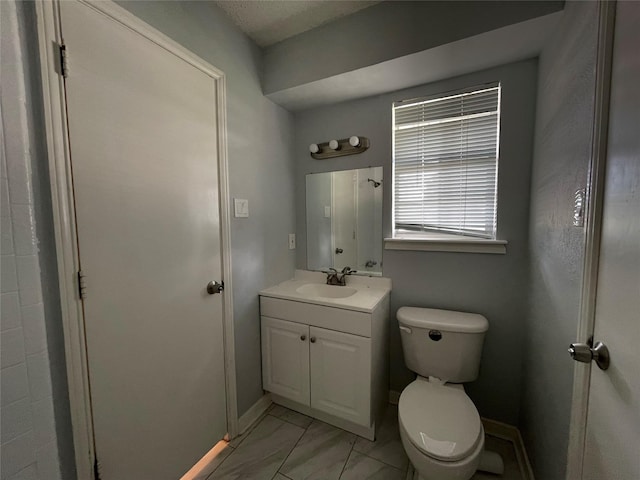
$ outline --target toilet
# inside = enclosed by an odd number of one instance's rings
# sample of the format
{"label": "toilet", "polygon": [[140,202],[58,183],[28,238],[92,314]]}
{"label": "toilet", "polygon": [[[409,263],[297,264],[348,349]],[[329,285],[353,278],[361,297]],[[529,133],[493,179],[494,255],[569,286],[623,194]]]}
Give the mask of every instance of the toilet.
{"label": "toilet", "polygon": [[496,454],[484,451],[484,430],[477,409],[464,390],[463,383],[474,381],[478,375],[484,337],[488,329],[488,321],[483,315],[425,308],[401,307],[397,313],[406,366],[417,374],[417,379],[403,390],[399,400],[398,415],[401,440],[407,455],[421,480],[469,480],[479,468],[500,475],[503,471],[502,459]]}

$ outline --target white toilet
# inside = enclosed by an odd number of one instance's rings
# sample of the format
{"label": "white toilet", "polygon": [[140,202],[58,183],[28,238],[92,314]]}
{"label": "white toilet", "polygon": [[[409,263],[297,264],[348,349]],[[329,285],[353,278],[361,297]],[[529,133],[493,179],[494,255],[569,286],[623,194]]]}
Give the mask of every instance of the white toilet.
{"label": "white toilet", "polygon": [[477,379],[484,337],[488,327],[488,321],[482,315],[424,308],[402,307],[397,312],[405,361],[408,368],[417,373],[417,379],[404,389],[400,397],[398,414],[401,439],[405,450],[421,480],[469,480],[478,468],[482,458],[484,470],[500,474],[503,470],[502,460],[498,455],[484,451],[484,431],[477,409],[465,392],[462,383]]}

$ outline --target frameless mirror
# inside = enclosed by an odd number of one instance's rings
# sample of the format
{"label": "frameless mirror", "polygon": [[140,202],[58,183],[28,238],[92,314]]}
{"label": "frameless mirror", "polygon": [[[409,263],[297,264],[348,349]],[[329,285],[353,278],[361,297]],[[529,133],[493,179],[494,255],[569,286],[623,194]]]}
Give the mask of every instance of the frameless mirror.
{"label": "frameless mirror", "polygon": [[363,275],[382,275],[382,177],[383,171],[382,167],[371,167],[362,169],[312,174],[306,175],[307,266],[309,270],[327,270],[332,267],[341,271],[346,265]]}

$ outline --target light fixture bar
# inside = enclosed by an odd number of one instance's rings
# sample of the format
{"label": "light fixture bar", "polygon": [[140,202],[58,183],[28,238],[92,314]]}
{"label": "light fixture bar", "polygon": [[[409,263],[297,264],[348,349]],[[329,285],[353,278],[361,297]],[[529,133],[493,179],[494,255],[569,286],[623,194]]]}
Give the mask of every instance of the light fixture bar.
{"label": "light fixture bar", "polygon": [[358,154],[367,150],[370,145],[369,138],[358,136],[352,136],[352,137],[316,144],[312,144],[309,146],[310,154],[314,159],[321,160],[340,156]]}

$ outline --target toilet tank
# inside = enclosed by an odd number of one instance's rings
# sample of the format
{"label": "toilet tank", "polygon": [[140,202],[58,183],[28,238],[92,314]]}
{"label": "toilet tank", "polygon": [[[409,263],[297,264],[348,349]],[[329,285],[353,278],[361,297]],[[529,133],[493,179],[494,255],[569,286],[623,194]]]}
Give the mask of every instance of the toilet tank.
{"label": "toilet tank", "polygon": [[478,375],[483,343],[488,326],[488,321],[483,315],[435,309],[410,307],[401,307],[397,313],[405,361],[407,367],[422,377],[432,376],[451,383],[462,383],[474,381]]}

